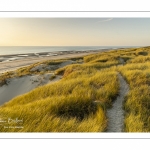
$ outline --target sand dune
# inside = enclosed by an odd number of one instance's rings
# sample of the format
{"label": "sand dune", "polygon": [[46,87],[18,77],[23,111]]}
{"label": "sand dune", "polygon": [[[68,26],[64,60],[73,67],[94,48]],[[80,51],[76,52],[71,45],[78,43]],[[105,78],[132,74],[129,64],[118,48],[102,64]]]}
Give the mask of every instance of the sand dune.
{"label": "sand dune", "polygon": [[[15,78],[10,78],[12,79],[7,80],[7,85],[2,85],[4,86],[0,87],[0,105],[1,105],[15,97],[21,95],[30,91],[37,87],[45,84],[52,83],[57,81],[62,77],[60,76],[56,76],[51,82],[50,77],[55,74],[53,73],[47,73],[43,75],[34,75]],[[61,68],[65,66],[73,63],[73,61],[69,60],[62,63],[58,65],[52,65],[40,64],[40,65],[35,67],[30,70],[31,72],[34,71],[38,70],[39,71],[51,70],[54,66],[56,69]]]}
{"label": "sand dune", "polygon": [[0,87],[0,105],[1,105],[15,97],[23,94],[28,92],[41,85],[42,85],[55,82],[59,80],[60,78],[60,76],[57,76],[54,80],[50,81],[50,76],[54,75],[52,74],[54,73],[47,73],[49,74],[41,75],[26,76],[19,78],[14,78],[9,80],[7,85],[2,85],[4,86]]}

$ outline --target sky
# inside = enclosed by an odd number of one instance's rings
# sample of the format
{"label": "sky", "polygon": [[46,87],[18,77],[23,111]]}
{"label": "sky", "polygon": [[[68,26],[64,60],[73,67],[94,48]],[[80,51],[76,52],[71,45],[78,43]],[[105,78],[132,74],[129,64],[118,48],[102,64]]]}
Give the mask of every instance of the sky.
{"label": "sky", "polygon": [[150,18],[0,18],[0,46],[150,46]]}

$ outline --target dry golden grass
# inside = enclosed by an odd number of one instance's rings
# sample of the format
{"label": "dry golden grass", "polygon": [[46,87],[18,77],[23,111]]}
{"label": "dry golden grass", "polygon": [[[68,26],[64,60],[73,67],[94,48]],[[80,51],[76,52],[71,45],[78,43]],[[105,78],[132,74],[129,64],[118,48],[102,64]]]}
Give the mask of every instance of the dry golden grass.
{"label": "dry golden grass", "polygon": [[[0,107],[0,118],[4,119],[9,117],[14,118],[24,118],[23,129],[14,129],[16,128],[7,129],[0,125],[0,131],[3,132],[105,132],[107,125],[107,121],[106,112],[107,108],[111,106],[117,95],[119,90],[119,85],[117,73],[118,71],[122,74],[129,84],[130,90],[124,103],[125,115],[125,132],[149,132],[150,130],[150,80],[150,47],[145,47],[143,48],[135,48],[118,50],[114,50],[97,54],[85,56],[83,59],[84,63],[82,64],[74,64],[66,66],[55,71],[55,75],[59,74],[63,75],[63,79],[56,83],[51,84],[39,87],[28,93],[17,97]],[[18,76],[26,75],[33,66],[29,66],[28,68],[24,68],[17,71]],[[10,77],[12,77],[12,73],[8,73],[0,77],[1,82]],[[120,60],[121,59],[126,63],[122,66],[118,66],[122,63]],[[46,62],[49,64],[59,63],[61,62]],[[82,62],[82,58],[75,61]],[[95,101],[99,101],[99,103],[95,103]],[[17,124],[9,124],[13,126]]]}

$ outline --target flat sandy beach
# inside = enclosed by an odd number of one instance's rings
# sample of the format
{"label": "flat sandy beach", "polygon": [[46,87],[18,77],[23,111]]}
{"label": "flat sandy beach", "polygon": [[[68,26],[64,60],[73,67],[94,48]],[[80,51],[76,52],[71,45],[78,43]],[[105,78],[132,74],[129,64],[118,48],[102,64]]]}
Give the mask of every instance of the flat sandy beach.
{"label": "flat sandy beach", "polygon": [[35,63],[46,60],[47,60],[64,59],[77,57],[81,57],[87,55],[97,53],[102,51],[103,50],[97,51],[99,50],[91,51],[85,51],[81,52],[83,51],[75,52],[59,52],[52,54],[54,55],[49,55],[45,53],[37,54],[39,55],[35,54],[37,55],[32,54],[24,55],[19,55],[19,58],[18,55],[9,55],[1,56],[0,69],[0,73],[4,73],[4,72],[16,70],[16,69],[30,65],[34,63]]}

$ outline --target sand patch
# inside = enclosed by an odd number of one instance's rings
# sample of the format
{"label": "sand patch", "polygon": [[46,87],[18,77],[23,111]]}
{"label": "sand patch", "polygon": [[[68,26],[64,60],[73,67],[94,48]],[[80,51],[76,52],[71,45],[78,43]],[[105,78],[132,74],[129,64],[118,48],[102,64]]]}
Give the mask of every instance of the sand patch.
{"label": "sand patch", "polygon": [[59,80],[60,80],[61,77],[60,76],[56,76],[56,78],[54,80],[50,81],[50,77],[54,74],[52,73],[47,73],[49,74],[42,75],[38,75],[26,76],[18,78],[14,78],[7,80],[7,85],[2,85],[4,86],[0,87],[0,105],[1,105],[15,97],[21,95],[30,91],[34,89],[39,86],[46,84],[55,82]]}
{"label": "sand patch", "polygon": [[[54,73],[47,73],[43,75],[33,75],[15,78],[7,79],[7,84],[0,87],[0,105],[1,105],[15,97],[21,95],[30,91],[34,89],[39,86],[41,86],[45,84],[49,84],[57,81],[61,79],[61,76],[55,76]],[[54,70],[65,66],[73,63],[74,62],[70,60],[56,65],[53,65],[41,64],[35,67],[30,70],[31,72],[34,71],[39,71],[39,72],[43,71]],[[54,76],[54,78],[51,78],[51,76]]]}

